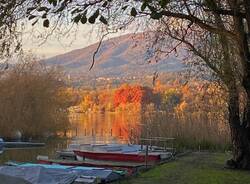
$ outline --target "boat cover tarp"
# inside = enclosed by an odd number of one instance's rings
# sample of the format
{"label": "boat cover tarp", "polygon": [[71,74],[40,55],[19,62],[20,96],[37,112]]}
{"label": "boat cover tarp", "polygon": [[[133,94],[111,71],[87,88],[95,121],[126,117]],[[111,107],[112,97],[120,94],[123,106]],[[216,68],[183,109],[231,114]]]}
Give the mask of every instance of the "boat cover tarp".
{"label": "boat cover tarp", "polygon": [[[80,146],[80,150],[90,151],[105,152],[119,152],[123,153],[134,152],[139,152],[141,150],[141,146],[139,145],[134,145],[118,144],[109,144],[107,145],[82,145]],[[76,148],[75,150],[77,150]]]}
{"label": "boat cover tarp", "polygon": [[53,165],[41,164],[25,163],[18,165],[21,167],[41,167],[49,169],[61,169],[66,170],[73,171],[79,175],[88,176],[92,176],[100,178],[103,182],[109,182],[117,180],[123,175],[123,173],[115,172],[113,170],[101,168],[95,167],[85,167],[81,166],[77,167],[72,166],[56,165],[58,164]]}
{"label": "boat cover tarp", "polygon": [[74,170],[75,172],[76,170],[79,175],[88,176],[92,176],[100,178],[102,182],[111,182],[117,180],[119,180],[120,179],[122,175],[117,173],[118,172],[114,172],[111,170],[94,169],[92,170],[81,170],[80,167],[76,167]]}
{"label": "boat cover tarp", "polygon": [[[66,170],[58,169],[49,169],[41,167],[29,167],[4,166],[0,167],[0,174],[1,174],[14,177],[21,178],[33,184],[70,184],[77,178],[77,174],[74,172]],[[15,184],[20,184],[18,183],[12,183]]]}
{"label": "boat cover tarp", "polygon": [[[109,182],[117,180],[121,178],[123,174],[123,173],[118,172],[111,170],[102,168],[88,167],[78,167],[58,165],[35,164],[31,163],[24,163],[22,164],[15,164],[15,166],[4,166],[0,167],[0,173],[7,175],[19,177],[31,182],[33,184],[65,184],[72,183],[77,177],[84,176],[91,176],[95,177],[100,178],[102,182]],[[48,183],[47,179],[54,182]]]}
{"label": "boat cover tarp", "polygon": [[89,167],[82,167],[84,166],[78,167],[71,166],[57,165],[58,164],[52,165],[42,164],[26,163],[20,163],[22,164],[18,164],[17,166],[26,167],[37,167],[39,166],[44,168],[53,169],[75,169],[88,170],[99,169],[103,170],[105,168]]}
{"label": "boat cover tarp", "polygon": [[5,184],[33,184],[21,178],[11,176],[13,177],[8,176],[10,175],[6,175],[0,174],[0,183]]}

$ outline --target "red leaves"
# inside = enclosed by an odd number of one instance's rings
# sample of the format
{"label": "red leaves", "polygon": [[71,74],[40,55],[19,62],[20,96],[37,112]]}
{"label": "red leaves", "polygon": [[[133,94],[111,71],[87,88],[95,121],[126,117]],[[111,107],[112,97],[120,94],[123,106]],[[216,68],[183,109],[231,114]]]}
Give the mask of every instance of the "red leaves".
{"label": "red leaves", "polygon": [[147,87],[143,87],[138,85],[135,86],[123,85],[115,91],[114,98],[114,106],[117,107],[120,105],[132,103],[139,104],[144,105],[142,104],[147,104],[151,102],[152,102],[153,93],[151,89]]}

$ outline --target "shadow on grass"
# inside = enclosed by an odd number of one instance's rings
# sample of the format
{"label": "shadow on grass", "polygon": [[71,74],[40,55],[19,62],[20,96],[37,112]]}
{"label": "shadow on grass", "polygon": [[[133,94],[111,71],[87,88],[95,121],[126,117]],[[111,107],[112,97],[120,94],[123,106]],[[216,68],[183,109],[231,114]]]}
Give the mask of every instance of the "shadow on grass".
{"label": "shadow on grass", "polygon": [[179,158],[174,161],[158,166],[147,172],[139,174],[138,176],[130,179],[119,182],[117,183],[124,184],[250,184],[250,171],[241,171],[225,169],[224,166],[225,161],[230,158],[230,155],[223,153],[210,153],[206,152],[204,153],[192,153],[186,156]]}

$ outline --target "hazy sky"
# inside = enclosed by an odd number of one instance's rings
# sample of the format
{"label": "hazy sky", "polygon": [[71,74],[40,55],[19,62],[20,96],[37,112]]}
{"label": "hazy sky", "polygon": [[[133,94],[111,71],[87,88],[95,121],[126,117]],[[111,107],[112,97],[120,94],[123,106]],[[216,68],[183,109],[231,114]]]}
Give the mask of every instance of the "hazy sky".
{"label": "hazy sky", "polygon": [[[44,34],[45,28],[37,28],[33,30],[33,28],[27,28],[27,29],[24,34],[23,39],[23,46],[25,51],[30,51],[36,55],[40,57],[45,58],[51,57],[56,55],[65,53],[75,49],[80,49],[97,42],[100,40],[100,36],[97,25],[80,25],[80,26],[73,28],[68,34],[62,35],[60,31],[55,30],[53,34],[46,39],[46,41],[44,41]],[[114,34],[109,36],[110,37],[118,36],[122,34],[126,34],[123,32],[121,33]]]}
{"label": "hazy sky", "polygon": [[65,35],[58,34],[55,30],[52,35],[45,39],[45,35],[44,31],[47,31],[43,28],[38,28],[32,29],[30,28],[25,31],[23,38],[23,42],[24,50],[26,51],[30,51],[35,54],[41,57],[45,57],[45,58],[53,56],[67,52],[71,50],[72,50],[85,47],[99,40],[95,37],[97,37],[97,35],[93,30],[90,34],[91,28],[88,26],[80,26],[79,30],[77,31],[74,29]]}

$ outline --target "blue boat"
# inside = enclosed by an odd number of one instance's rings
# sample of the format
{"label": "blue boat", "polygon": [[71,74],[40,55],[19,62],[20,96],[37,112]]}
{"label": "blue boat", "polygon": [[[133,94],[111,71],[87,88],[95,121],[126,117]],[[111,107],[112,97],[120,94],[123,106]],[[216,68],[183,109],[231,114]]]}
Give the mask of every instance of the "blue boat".
{"label": "blue boat", "polygon": [[0,140],[0,152],[1,154],[4,150],[13,149],[27,148],[36,147],[41,147],[45,146],[45,143],[41,143],[29,142],[8,142],[4,141],[1,137]]}

